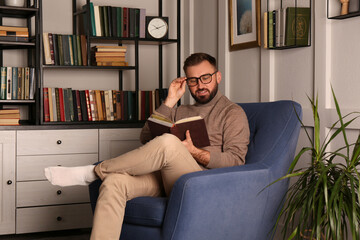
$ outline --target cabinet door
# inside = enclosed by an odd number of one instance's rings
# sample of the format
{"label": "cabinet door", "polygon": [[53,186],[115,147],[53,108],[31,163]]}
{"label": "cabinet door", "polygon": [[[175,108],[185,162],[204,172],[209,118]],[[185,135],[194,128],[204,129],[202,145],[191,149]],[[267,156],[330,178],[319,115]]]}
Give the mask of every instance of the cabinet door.
{"label": "cabinet door", "polygon": [[127,152],[132,150],[142,145],[139,139],[140,135],[141,129],[135,128],[129,129],[100,129],[99,136],[100,141],[99,142],[99,159],[100,161],[116,157]]}
{"label": "cabinet door", "polygon": [[0,234],[10,234],[15,233],[15,131],[0,131],[0,173],[2,177],[0,179],[1,188],[0,189]]}

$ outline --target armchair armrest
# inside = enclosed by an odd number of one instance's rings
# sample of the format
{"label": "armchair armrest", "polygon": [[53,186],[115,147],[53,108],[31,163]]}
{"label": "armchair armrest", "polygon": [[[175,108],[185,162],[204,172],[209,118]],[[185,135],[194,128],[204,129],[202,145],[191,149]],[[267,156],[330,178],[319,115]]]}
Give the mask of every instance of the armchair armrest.
{"label": "armchair armrest", "polygon": [[172,190],[168,205],[164,223],[164,239],[169,239],[176,240],[185,239],[189,240],[193,239],[199,240],[224,239],[225,234],[227,240],[234,239],[253,239],[263,239],[258,237],[259,229],[259,223],[262,222],[268,201],[270,188],[263,189],[270,183],[269,171],[263,164],[249,164],[236,167],[216,169],[206,171],[187,174],[181,177],[175,184]]}

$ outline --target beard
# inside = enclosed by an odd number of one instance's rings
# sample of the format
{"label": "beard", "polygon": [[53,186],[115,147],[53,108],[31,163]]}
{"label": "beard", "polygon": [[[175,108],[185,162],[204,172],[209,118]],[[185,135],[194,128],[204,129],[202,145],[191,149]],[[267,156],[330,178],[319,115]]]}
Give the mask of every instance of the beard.
{"label": "beard", "polygon": [[204,104],[208,103],[216,96],[218,89],[218,84],[216,84],[216,85],[212,91],[211,91],[209,95],[203,96],[197,96],[196,93],[198,91],[202,91],[204,90],[209,92],[209,90],[205,88],[199,89],[198,88],[194,94],[191,90],[190,92],[195,101],[200,104]]}

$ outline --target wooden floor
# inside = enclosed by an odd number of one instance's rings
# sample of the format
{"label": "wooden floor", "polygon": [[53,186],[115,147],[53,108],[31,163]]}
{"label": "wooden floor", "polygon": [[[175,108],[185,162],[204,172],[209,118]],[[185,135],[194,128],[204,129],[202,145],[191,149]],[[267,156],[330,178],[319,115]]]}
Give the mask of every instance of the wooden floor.
{"label": "wooden floor", "polygon": [[28,234],[8,235],[0,235],[0,240],[89,240],[90,238],[90,229],[83,229],[79,230],[75,230],[61,231],[52,232],[36,233]]}

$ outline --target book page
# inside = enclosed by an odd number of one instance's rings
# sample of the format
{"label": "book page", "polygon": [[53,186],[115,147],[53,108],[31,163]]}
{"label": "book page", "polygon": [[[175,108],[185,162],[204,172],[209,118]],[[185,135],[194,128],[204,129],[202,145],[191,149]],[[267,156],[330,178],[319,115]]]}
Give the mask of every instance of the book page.
{"label": "book page", "polygon": [[175,124],[179,124],[181,123],[193,121],[202,119],[202,117],[200,116],[195,116],[193,117],[185,118],[177,121]]}

